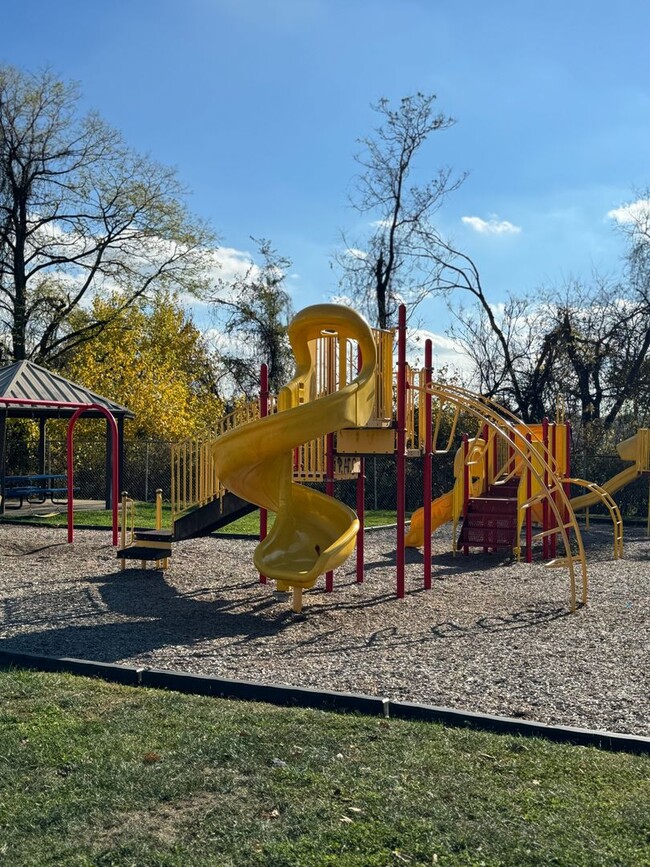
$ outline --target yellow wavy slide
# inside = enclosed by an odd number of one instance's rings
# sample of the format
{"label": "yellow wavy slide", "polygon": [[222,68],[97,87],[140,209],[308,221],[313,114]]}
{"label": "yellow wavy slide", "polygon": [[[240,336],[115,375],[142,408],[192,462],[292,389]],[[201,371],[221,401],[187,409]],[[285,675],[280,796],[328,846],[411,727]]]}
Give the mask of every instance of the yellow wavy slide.
{"label": "yellow wavy slide", "polygon": [[[289,338],[296,360],[296,376],[278,395],[278,413],[249,423],[220,437],[212,447],[219,478],[229,490],[260,507],[276,512],[276,518],[268,537],[257,546],[254,556],[255,567],[263,574],[276,581],[278,590],[312,587],[320,575],[341,565],[353,551],[359,523],[354,511],[329,496],[292,482],[292,455],[294,447],[340,429],[365,425],[372,415],[375,389],[376,350],[372,332],[363,318],[349,308],[330,303],[304,308],[289,325]],[[362,367],[357,377],[338,391],[313,400],[316,380],[315,360],[316,340],[325,333],[337,333],[340,341],[357,340],[361,351]]]}

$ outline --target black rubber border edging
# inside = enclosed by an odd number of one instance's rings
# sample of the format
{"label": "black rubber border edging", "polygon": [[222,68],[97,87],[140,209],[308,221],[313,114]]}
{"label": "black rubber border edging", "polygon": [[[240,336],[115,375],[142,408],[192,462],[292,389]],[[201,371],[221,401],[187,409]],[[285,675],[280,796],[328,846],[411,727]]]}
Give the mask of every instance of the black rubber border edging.
{"label": "black rubber border edging", "polygon": [[27,652],[7,650],[0,650],[0,665],[6,667],[18,667],[53,673],[69,673],[98,678],[107,681],[130,686],[139,686],[141,682],[141,674],[143,669],[115,664],[73,658],[44,656]]}
{"label": "black rubber border edging", "polygon": [[9,668],[13,667],[86,676],[124,685],[173,690],[184,693],[270,703],[274,705],[357,713],[396,719],[423,721],[496,733],[540,738],[562,743],[600,748],[606,750],[650,755],[650,737],[544,724],[537,722],[408,702],[402,702],[360,694],[319,690],[301,687],[266,684],[165,670],[142,668],[73,658],[44,656],[22,651],[0,650],[0,667]]}

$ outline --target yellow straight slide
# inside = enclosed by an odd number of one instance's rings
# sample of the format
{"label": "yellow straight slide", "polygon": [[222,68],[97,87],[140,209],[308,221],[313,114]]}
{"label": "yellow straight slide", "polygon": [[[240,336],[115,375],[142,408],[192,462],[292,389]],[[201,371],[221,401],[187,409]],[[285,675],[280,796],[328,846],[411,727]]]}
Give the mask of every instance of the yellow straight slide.
{"label": "yellow straight slide", "polygon": [[[454,519],[454,496],[456,492],[456,518],[458,518],[462,507],[462,489],[465,463],[466,459],[464,445],[456,451],[454,462],[454,470],[455,484],[454,489],[440,496],[431,503],[431,528],[432,532],[445,523]],[[482,438],[476,437],[469,440],[468,444],[467,463],[470,474],[470,496],[478,496],[482,492],[485,470],[485,463],[484,459],[486,444]],[[412,513],[409,531],[405,538],[406,547],[422,547],[424,543],[424,506]]]}
{"label": "yellow straight slide", "polygon": [[[599,486],[611,495],[637,479],[644,468],[637,465],[638,440],[642,433],[641,431],[616,445],[617,451],[623,461],[635,461],[634,465],[623,470]],[[589,493],[570,499],[573,512],[600,503],[602,498],[596,493]]]}
{"label": "yellow straight slide", "polygon": [[[213,451],[218,474],[224,486],[239,496],[263,508],[276,512],[276,519],[268,536],[258,546],[254,555],[255,566],[263,574],[276,581],[278,590],[312,587],[320,575],[341,565],[354,550],[359,521],[354,511],[331,497],[292,482],[293,448],[341,428],[364,426],[372,415],[375,389],[376,350],[372,332],[363,318],[349,308],[331,303],[304,308],[289,325],[289,337],[296,360],[296,376],[278,395],[278,413],[249,423],[222,436],[214,442]],[[359,343],[363,365],[357,377],[337,391],[319,398],[314,394],[316,379],[315,361],[316,341],[324,332],[337,334],[340,342],[352,339]]]}
{"label": "yellow straight slide", "polygon": [[[432,532],[445,523],[452,520],[453,514],[453,497],[454,493],[452,489],[431,502],[431,530]],[[424,508],[422,507],[412,514],[408,533],[405,538],[405,546],[419,548],[424,546]]]}
{"label": "yellow straight slide", "polygon": [[[610,494],[613,494],[625,486],[636,480],[640,474],[639,469],[635,465],[620,472],[599,486]],[[601,496],[596,493],[587,493],[571,499],[570,503],[574,512],[602,502]]]}

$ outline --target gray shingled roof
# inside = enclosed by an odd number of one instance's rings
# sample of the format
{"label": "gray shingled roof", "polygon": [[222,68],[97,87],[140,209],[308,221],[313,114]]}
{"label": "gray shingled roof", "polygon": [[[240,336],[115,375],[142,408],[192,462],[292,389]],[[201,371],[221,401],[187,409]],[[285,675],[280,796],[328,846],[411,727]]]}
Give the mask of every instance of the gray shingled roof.
{"label": "gray shingled roof", "polygon": [[[84,387],[29,361],[19,361],[0,369],[0,397],[28,400],[47,400],[83,404],[98,404],[109,410],[113,415],[133,418],[134,414],[131,410],[95,393]],[[50,408],[46,406],[8,405],[0,402],[0,411],[6,409],[9,417],[67,417],[74,413],[74,408]]]}

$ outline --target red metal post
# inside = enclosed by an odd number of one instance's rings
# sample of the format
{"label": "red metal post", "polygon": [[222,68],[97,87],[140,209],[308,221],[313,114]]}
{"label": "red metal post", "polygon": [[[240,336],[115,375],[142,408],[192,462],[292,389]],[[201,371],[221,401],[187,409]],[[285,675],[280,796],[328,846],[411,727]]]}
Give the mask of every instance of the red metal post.
{"label": "red metal post", "polygon": [[[486,422],[483,426],[481,434],[483,440],[486,445],[483,454],[484,469],[483,490],[486,494],[489,489],[490,469],[490,457],[489,450],[487,447],[489,432],[489,427]],[[483,553],[489,553],[489,546],[483,546]],[[484,537],[489,536],[487,532]]]}
{"label": "red metal post", "polygon": [[[359,528],[356,541],[356,583],[363,583],[364,579],[364,563],[365,555],[364,551],[365,517],[365,458],[359,457],[360,464],[356,487],[356,509],[359,522]],[[362,355],[360,345],[357,348],[357,372],[360,372],[362,365]]]}
{"label": "red metal post", "polygon": [[356,507],[359,524],[359,528],[356,543],[356,583],[363,583],[364,579],[364,544],[365,522],[365,460],[362,456],[360,459],[360,466],[356,486]]}
{"label": "red metal post", "polygon": [[[566,441],[565,448],[565,477],[571,477],[571,426],[569,421],[565,421],[565,428]],[[567,499],[570,499],[570,483],[564,483],[564,489]],[[567,509],[564,516],[564,522],[567,523],[569,518]]]}
{"label": "red metal post", "polygon": [[[431,512],[432,490],[432,453],[433,449],[432,436],[432,394],[427,390],[424,394],[424,401],[420,395],[420,412],[425,411],[425,433],[423,503],[424,509],[424,544],[423,548],[424,568],[424,589],[430,589],[432,581],[431,574]],[[432,340],[428,338],[425,342],[425,385],[429,386],[432,381]]]}
{"label": "red metal post", "polygon": [[[268,380],[268,365],[262,362],[260,370],[260,417],[264,419],[268,414],[269,389]],[[260,542],[266,538],[268,530],[268,514],[267,510],[261,508],[259,514],[259,538]],[[259,581],[262,585],[267,583],[267,577],[260,573],[259,576]]]}
{"label": "red metal post", "polygon": [[[526,563],[532,563],[532,506],[529,506],[526,511],[525,522],[526,544]],[[532,496],[532,474],[530,466],[526,466],[526,497],[528,502]],[[532,438],[530,433],[526,433],[526,438],[528,445],[528,458],[532,461],[533,454],[532,451]]]}
{"label": "red metal post", "polygon": [[74,505],[73,501],[74,483],[74,468],[73,463],[74,443],[73,439],[74,429],[77,419],[86,411],[98,411],[108,419],[111,430],[112,452],[112,542],[113,546],[118,546],[118,501],[119,495],[118,472],[118,433],[117,424],[112,414],[105,408],[96,404],[79,406],[70,419],[68,426],[66,440],[67,462],[67,497],[68,503],[67,508],[68,542],[72,544],[74,536]]}
{"label": "red metal post", "polygon": [[406,305],[400,305],[398,316],[398,355],[397,378],[397,438],[396,447],[397,479],[397,522],[396,569],[396,589],[398,598],[404,598],[405,592],[405,494],[406,472],[406,315]]}
{"label": "red metal post", "polygon": [[[548,430],[549,422],[547,416],[542,421],[543,435],[543,453],[545,464],[543,479],[544,486],[547,490],[549,482],[548,471],[546,467],[549,458],[548,453],[549,441]],[[543,516],[543,533],[549,529],[549,509],[548,500],[545,494],[543,501],[543,506],[542,510]],[[549,553],[548,536],[544,535],[542,542],[542,555],[544,560],[549,559]]]}
{"label": "red metal post", "polygon": [[[334,433],[328,433],[326,437],[326,474],[325,493],[329,496],[333,497],[335,492],[334,481]],[[333,586],[334,575],[333,571],[327,571],[325,578],[326,578],[325,591],[329,593],[333,591]]]}
{"label": "red metal post", "polygon": [[[470,488],[468,459],[469,453],[469,438],[467,434],[462,434],[463,452],[463,516],[465,523],[467,518]],[[463,547],[463,555],[469,555],[469,545],[465,544]]]}
{"label": "red metal post", "polygon": [[[551,451],[553,459],[552,465],[555,471],[556,476],[559,475],[557,460],[557,423],[551,424]],[[557,534],[555,532],[550,538],[550,555],[553,560],[556,557],[557,543]],[[557,521],[553,510],[549,509],[550,526],[557,527]],[[557,505],[559,498],[559,491],[552,494],[552,501]],[[552,485],[555,486],[555,480]]]}
{"label": "red metal post", "polygon": [[64,408],[76,410],[69,422],[66,436],[68,501],[68,542],[72,542],[74,533],[73,524],[73,466],[72,462],[73,454],[73,431],[77,418],[86,411],[97,411],[108,419],[111,430],[112,452],[113,456],[112,471],[112,542],[113,546],[118,546],[118,510],[117,503],[119,492],[118,475],[119,471],[118,444],[118,431],[115,419],[108,409],[97,404],[81,404],[73,402],[0,397],[0,403],[5,405],[46,406],[54,408]]}
{"label": "red metal post", "polygon": [[[490,456],[487,447],[484,452],[484,490],[488,491],[490,472]],[[487,446],[489,432],[489,426],[485,423],[482,429],[481,436]]]}

